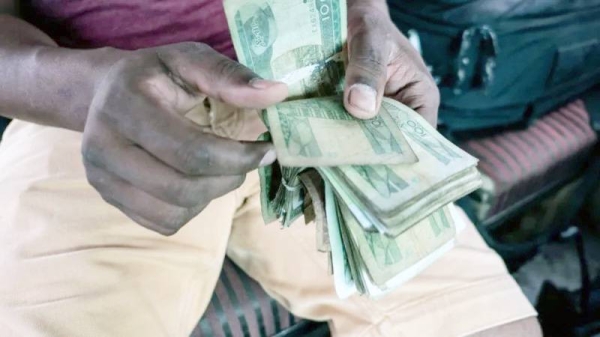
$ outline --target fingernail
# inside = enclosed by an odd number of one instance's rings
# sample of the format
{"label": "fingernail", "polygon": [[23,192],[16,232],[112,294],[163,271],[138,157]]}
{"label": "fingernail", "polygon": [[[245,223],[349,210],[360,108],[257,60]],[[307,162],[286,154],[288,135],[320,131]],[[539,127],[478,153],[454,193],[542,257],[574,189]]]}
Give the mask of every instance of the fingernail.
{"label": "fingernail", "polygon": [[261,167],[263,167],[272,164],[276,159],[276,153],[274,149],[272,149],[268,151],[262,159],[259,165]]}
{"label": "fingernail", "polygon": [[376,113],[377,98],[377,94],[375,90],[371,87],[367,85],[363,84],[353,84],[350,90],[348,98],[349,104],[362,111],[365,117],[373,117]]}
{"label": "fingernail", "polygon": [[260,89],[266,89],[275,85],[280,84],[280,82],[262,79],[263,78],[252,78],[249,83],[253,88]]}

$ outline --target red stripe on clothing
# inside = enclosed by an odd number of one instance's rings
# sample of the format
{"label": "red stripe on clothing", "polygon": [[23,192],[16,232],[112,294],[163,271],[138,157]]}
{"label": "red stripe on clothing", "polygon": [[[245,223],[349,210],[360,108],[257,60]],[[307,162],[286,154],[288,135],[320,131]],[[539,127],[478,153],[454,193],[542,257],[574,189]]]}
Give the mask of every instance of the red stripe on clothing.
{"label": "red stripe on clothing", "polygon": [[260,333],[258,325],[258,319],[252,307],[252,303],[244,289],[244,286],[238,274],[230,263],[225,263],[223,267],[223,271],[224,275],[228,279],[230,283],[234,288],[234,290],[241,304],[246,304],[241,306],[241,308],[246,319],[250,336],[255,337],[260,337]]}

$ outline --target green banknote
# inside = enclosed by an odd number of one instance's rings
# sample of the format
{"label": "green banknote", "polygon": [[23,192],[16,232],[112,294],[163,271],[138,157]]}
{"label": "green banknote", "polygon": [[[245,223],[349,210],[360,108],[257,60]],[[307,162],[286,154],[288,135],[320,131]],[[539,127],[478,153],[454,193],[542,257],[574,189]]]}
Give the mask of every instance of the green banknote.
{"label": "green banknote", "polygon": [[[382,167],[368,168],[357,166],[342,166],[336,172],[361,199],[368,202],[375,213],[380,214],[385,218],[397,213],[400,208],[406,207],[416,200],[421,199],[435,189],[469,169],[476,167],[477,159],[473,157],[443,137],[418,114],[397,101],[386,98],[382,103],[397,126],[407,137],[410,146],[420,160],[412,165],[390,165]],[[452,201],[445,201],[444,205]]]}
{"label": "green banknote", "polygon": [[340,226],[340,222],[337,204],[335,200],[335,195],[331,185],[325,180],[324,189],[327,222],[331,249],[334,277],[334,283],[337,295],[341,298],[347,298],[357,291],[348,258],[347,249],[352,248],[349,246],[344,246]]}
{"label": "green banknote", "polygon": [[[260,194],[261,200],[261,209],[264,222],[267,224],[271,223],[279,219],[279,213],[273,202],[275,198],[278,188],[278,184],[272,184],[273,180],[277,181],[281,181],[281,174],[279,166],[275,165],[269,165],[258,168],[261,188]],[[271,141],[270,135],[268,132],[261,135],[258,140],[261,141]]]}
{"label": "green banknote", "polygon": [[382,104],[398,129],[406,135],[408,143],[420,161],[409,165],[352,165],[333,167],[319,167],[319,172],[326,176],[344,202],[351,207],[352,211],[365,229],[372,227],[394,238],[438,209],[469,193],[481,185],[481,178],[476,168],[477,160],[444,138],[418,114],[398,102],[385,98]]}
{"label": "green banknote", "polygon": [[347,23],[346,0],[224,0],[224,6],[232,38],[239,62],[247,66],[264,78],[282,81],[288,84],[290,92],[290,99],[333,95],[343,89],[344,69],[344,62],[341,54],[346,40]]}
{"label": "green banknote", "polygon": [[390,238],[382,234],[364,231],[358,222],[347,207],[341,202],[340,207],[344,222],[349,232],[352,242],[352,249],[359,252],[361,262],[366,269],[373,283],[380,287],[384,287],[386,283],[439,248],[454,239],[456,232],[453,221],[446,208],[442,208],[404,232],[396,238]]}
{"label": "green banknote", "polygon": [[404,164],[417,162],[417,158],[405,139],[401,129],[397,127],[394,120],[385,107],[381,109],[377,116],[369,120],[361,120],[351,117],[344,108],[341,97],[335,96],[298,100],[281,103],[267,109],[266,114],[279,163],[284,166],[292,166],[317,167],[347,165],[352,164],[359,165]]}
{"label": "green banknote", "polygon": [[315,222],[317,249],[329,257],[336,291],[342,299],[358,292],[377,298],[418,274],[451,249],[460,224],[452,220],[450,203],[476,189],[482,182],[476,167],[478,161],[444,138],[417,113],[398,102],[385,98],[377,117],[367,121],[354,119],[345,111],[341,97],[344,81],[344,46],[346,42],[346,2],[333,0],[225,0],[224,5],[238,60],[264,78],[282,81],[288,85],[291,95],[286,101],[262,111],[262,118],[269,131],[259,139],[274,142],[278,159],[277,163],[259,169],[263,218],[267,224],[277,220],[286,227],[303,214]]}
{"label": "green banknote", "polygon": [[331,252],[330,243],[325,211],[324,181],[317,171],[313,169],[309,169],[299,174],[299,178],[308,195],[304,197],[310,200],[310,204],[306,206],[304,210],[305,220],[307,224],[313,220],[316,227],[316,246],[318,251],[323,252]]}
{"label": "green banknote", "polygon": [[[308,167],[341,165],[350,163],[369,164],[387,164],[410,163],[418,161],[401,132],[389,126],[394,122],[382,114],[372,121],[360,121],[353,118],[344,110],[339,94],[343,91],[344,65],[342,54],[346,38],[346,2],[337,0],[225,0],[224,5],[238,60],[264,78],[283,81],[288,84],[290,92],[289,102],[269,108],[265,120],[268,124],[278,152],[279,164],[283,166],[301,166]],[[312,101],[298,99],[333,95],[337,97]]]}

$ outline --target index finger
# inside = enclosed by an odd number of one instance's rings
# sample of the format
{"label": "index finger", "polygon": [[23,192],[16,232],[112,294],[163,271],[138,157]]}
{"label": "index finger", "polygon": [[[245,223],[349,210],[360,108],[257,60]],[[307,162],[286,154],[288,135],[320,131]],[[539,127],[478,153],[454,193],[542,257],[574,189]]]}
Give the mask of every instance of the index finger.
{"label": "index finger", "polygon": [[155,157],[184,174],[193,175],[242,175],[259,167],[270,164],[275,160],[276,156],[272,144],[265,142],[244,142],[224,138],[204,132],[193,122],[173,112],[156,105],[148,98],[138,95],[129,97],[128,109],[130,118],[125,119],[111,116],[118,116],[124,114],[119,105],[111,106],[111,100],[102,100],[108,105],[96,108],[105,110],[104,116],[109,116],[96,121],[111,129],[117,129],[119,134],[141,147]]}
{"label": "index finger", "polygon": [[281,82],[267,80],[262,78],[247,67],[217,52],[206,45],[194,43],[185,43],[169,47],[171,48],[159,52],[159,58],[165,63],[168,68],[191,87],[201,93],[236,107],[262,109],[284,100],[288,94],[287,85]]}

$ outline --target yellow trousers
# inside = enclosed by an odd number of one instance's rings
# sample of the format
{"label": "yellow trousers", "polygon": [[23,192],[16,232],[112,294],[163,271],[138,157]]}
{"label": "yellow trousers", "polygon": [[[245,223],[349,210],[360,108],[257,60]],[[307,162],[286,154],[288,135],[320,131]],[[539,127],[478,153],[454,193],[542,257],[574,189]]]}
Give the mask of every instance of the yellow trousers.
{"label": "yellow trousers", "polygon": [[499,256],[489,249],[466,217],[462,217],[467,229],[459,236],[457,246],[423,273],[381,300],[375,301],[358,296],[345,300],[337,299],[325,256],[317,252],[315,246],[315,228],[300,221],[285,231],[276,224],[265,226],[261,217],[257,173],[250,173],[242,187],[214,201],[198,216],[173,237],[165,237],[139,226],[102,200],[100,196],[87,182],[80,153],[81,133],[16,121],[9,126],[0,147],[0,337],[142,336],[147,337],[188,336],[209,303],[225,254],[261,284],[268,293],[296,315],[313,320],[328,321],[334,336],[452,337],[461,336],[537,315],[507,271]]}

